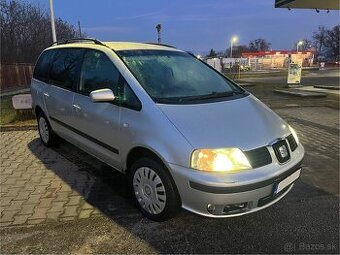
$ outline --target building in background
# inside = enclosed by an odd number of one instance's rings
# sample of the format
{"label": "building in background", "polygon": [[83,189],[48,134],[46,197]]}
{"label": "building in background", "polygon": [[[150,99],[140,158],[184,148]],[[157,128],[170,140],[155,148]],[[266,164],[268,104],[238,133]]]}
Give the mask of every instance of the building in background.
{"label": "building in background", "polygon": [[287,68],[290,62],[302,64],[303,67],[309,67],[313,65],[314,59],[314,51],[310,50],[299,52],[294,51],[296,50],[284,50],[280,51],[270,51],[248,52],[243,52],[242,55],[243,58],[247,58],[252,70],[259,70],[277,68]]}

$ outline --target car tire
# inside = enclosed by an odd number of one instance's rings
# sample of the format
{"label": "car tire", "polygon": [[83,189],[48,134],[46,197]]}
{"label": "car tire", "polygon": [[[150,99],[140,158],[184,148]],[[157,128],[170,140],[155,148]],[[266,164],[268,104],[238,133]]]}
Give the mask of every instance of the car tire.
{"label": "car tire", "polygon": [[165,221],[175,216],[175,215],[179,210],[181,206],[180,197],[178,193],[177,188],[167,168],[158,160],[151,158],[140,158],[131,167],[129,173],[129,181],[130,189],[137,207],[146,217],[154,221],[160,222]]}
{"label": "car tire", "polygon": [[38,124],[38,128],[40,139],[43,144],[48,147],[55,145],[57,144],[58,139],[57,135],[54,133],[48,120],[45,114],[44,113],[40,113],[37,117]]}

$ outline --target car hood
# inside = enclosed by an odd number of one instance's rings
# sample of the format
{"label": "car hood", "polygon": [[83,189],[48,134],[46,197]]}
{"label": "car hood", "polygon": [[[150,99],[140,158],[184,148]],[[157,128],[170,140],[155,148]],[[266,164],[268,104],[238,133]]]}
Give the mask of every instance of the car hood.
{"label": "car hood", "polygon": [[194,148],[212,148],[235,147],[239,148],[243,150],[248,150],[267,145],[277,139],[285,136],[290,133],[288,126],[283,120],[265,105],[252,95],[237,99],[214,103],[183,105],[174,105],[158,104],[159,108],[183,135]]}

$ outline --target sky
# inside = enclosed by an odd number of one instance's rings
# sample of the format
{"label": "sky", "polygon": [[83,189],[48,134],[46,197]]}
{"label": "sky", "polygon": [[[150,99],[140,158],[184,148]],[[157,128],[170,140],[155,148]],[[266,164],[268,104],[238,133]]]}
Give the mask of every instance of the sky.
{"label": "sky", "polygon": [[[162,43],[170,44],[182,49],[191,51],[195,53],[206,52],[213,48],[218,51],[224,50],[230,46],[230,40],[232,36],[237,35],[239,39],[238,44],[249,44],[249,41],[259,38],[263,38],[270,42],[273,50],[293,49],[295,42],[305,38],[310,39],[314,31],[321,25],[332,27],[340,23],[339,18],[339,11],[331,10],[329,14],[324,10],[318,13],[314,10],[304,10],[294,9],[290,11],[286,9],[274,8],[274,0],[170,0],[166,1],[158,0],[122,0],[54,0],[54,8],[55,16],[63,19],[74,25],[80,20],[82,30],[89,36],[105,41],[125,41],[152,42],[157,40],[157,35],[155,27],[158,23],[162,24]],[[29,2],[37,4],[44,8],[49,9],[49,0],[26,0]]]}

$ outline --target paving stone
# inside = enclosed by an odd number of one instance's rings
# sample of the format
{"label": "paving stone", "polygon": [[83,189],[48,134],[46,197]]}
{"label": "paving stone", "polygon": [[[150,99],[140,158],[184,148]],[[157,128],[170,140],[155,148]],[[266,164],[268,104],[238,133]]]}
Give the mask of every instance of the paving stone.
{"label": "paving stone", "polygon": [[57,221],[60,217],[60,215],[64,212],[60,211],[56,211],[54,212],[49,212],[45,215],[47,215],[47,219],[52,219]]}
{"label": "paving stone", "polygon": [[64,210],[64,205],[67,203],[64,201],[54,201],[53,203],[52,201],[52,206],[50,207],[49,212],[63,212]]}
{"label": "paving stone", "polygon": [[30,216],[31,215],[17,215],[19,216],[15,216],[14,219],[13,223],[11,224],[16,225],[20,225],[26,223],[26,222]]}
{"label": "paving stone", "polygon": [[12,223],[13,222],[0,222],[0,226],[1,228],[4,227],[10,226]]}
{"label": "paving stone", "polygon": [[34,212],[34,208],[37,206],[34,204],[24,204],[26,205],[22,205],[19,212],[18,211],[18,215],[32,215]]}
{"label": "paving stone", "polygon": [[35,189],[31,194],[35,195],[36,194],[44,194],[46,191],[48,187],[48,185],[37,185]]}
{"label": "paving stone", "polygon": [[20,210],[15,210],[7,211],[9,210],[4,210],[2,213],[2,215],[0,219],[0,222],[12,222],[14,221],[14,217],[18,212]]}
{"label": "paving stone", "polygon": [[5,196],[7,197],[2,197],[0,202],[0,206],[3,207],[9,206],[11,203],[11,201],[15,199],[15,197],[9,197]]}
{"label": "paving stone", "polygon": [[30,192],[24,191],[20,191],[17,196],[14,200],[27,200],[30,194]]}
{"label": "paving stone", "polygon": [[16,197],[18,196],[21,189],[20,187],[18,188],[13,188],[13,186],[10,187],[12,188],[8,188],[6,194],[7,192],[6,196],[12,197]]}
{"label": "paving stone", "polygon": [[41,198],[40,200],[39,207],[46,207],[50,208],[52,205],[52,201],[55,199],[53,198]]}
{"label": "paving stone", "polygon": [[45,221],[47,219],[43,218],[41,219],[32,219],[27,221],[27,224],[30,225],[36,225],[41,223]]}
{"label": "paving stone", "polygon": [[61,216],[63,217],[76,216],[78,215],[77,210],[80,207],[76,205],[74,206],[65,206],[65,210],[63,215]]}
{"label": "paving stone", "polygon": [[60,218],[60,221],[71,221],[75,220],[75,217],[73,216],[69,216],[71,217],[64,217]]}
{"label": "paving stone", "polygon": [[28,200],[24,203],[27,204],[38,204],[40,203],[40,199],[42,195],[43,194],[30,194]]}
{"label": "paving stone", "polygon": [[10,205],[7,209],[9,211],[16,210],[14,211],[18,210],[21,210],[21,207],[24,202],[26,201],[22,200],[19,200],[21,201],[12,201]]}
{"label": "paving stone", "polygon": [[88,218],[92,215],[90,214],[95,210],[91,209],[86,209],[88,210],[81,210],[79,215],[79,219],[83,219]]}
{"label": "paving stone", "polygon": [[82,199],[82,197],[80,196],[71,196],[69,202],[68,201],[67,205],[79,205]]}
{"label": "paving stone", "polygon": [[89,209],[93,209],[94,207],[90,204],[86,202],[84,202],[81,208],[83,210]]}
{"label": "paving stone", "polygon": [[39,219],[45,219],[47,215],[46,214],[49,208],[45,207],[47,208],[42,208],[36,207],[34,210],[34,211],[33,215],[29,218],[30,220]]}

